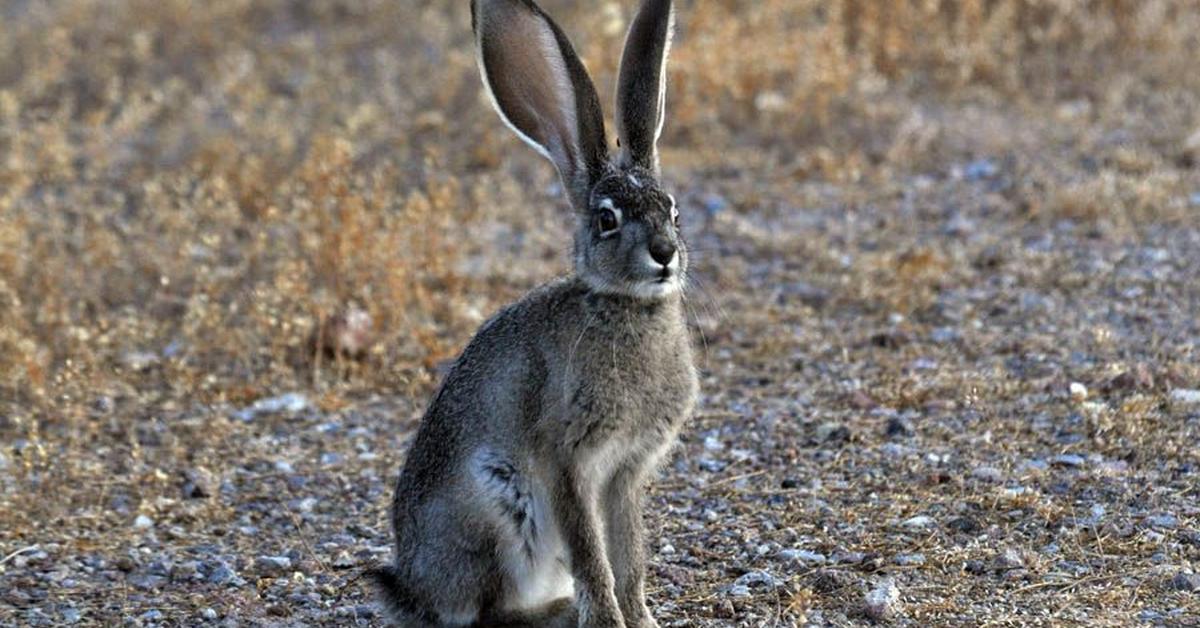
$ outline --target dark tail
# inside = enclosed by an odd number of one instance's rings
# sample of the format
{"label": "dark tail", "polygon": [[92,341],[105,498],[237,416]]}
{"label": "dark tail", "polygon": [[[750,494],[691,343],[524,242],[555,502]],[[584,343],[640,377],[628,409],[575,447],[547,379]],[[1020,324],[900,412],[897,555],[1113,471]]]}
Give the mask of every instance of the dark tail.
{"label": "dark tail", "polygon": [[422,608],[410,594],[408,590],[401,581],[398,574],[394,568],[389,566],[383,566],[366,571],[365,575],[373,582],[379,599],[390,617],[401,626],[418,625],[438,625],[438,618],[433,616],[427,609]]}

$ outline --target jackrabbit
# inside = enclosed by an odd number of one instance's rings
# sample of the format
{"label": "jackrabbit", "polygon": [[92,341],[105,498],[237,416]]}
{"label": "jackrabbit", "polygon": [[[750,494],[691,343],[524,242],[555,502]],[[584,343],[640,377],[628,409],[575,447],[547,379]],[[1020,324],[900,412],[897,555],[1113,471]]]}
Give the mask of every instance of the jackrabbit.
{"label": "jackrabbit", "polygon": [[574,240],[574,274],[539,287],[486,322],[464,350],[429,406],[398,481],[393,507],[396,541],[394,565],[372,572],[391,617],[402,626],[525,626],[656,627],[645,605],[641,504],[644,481],[672,446],[695,401],[698,387],[683,311],[682,291],[688,259],[679,231],[675,200],[659,186],[656,144],[664,119],[665,68],[673,22],[671,0],[643,0],[627,36],[618,76],[616,114],[619,154],[610,161],[600,104],[592,82],[564,33],[532,0],[472,0],[472,19],[483,82],[504,123],[557,167],[579,221]]}

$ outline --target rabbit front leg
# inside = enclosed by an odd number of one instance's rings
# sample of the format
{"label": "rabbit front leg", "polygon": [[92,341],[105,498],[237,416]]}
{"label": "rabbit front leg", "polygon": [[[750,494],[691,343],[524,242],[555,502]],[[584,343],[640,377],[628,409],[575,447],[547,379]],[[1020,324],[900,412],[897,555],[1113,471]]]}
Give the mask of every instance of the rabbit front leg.
{"label": "rabbit front leg", "polygon": [[580,628],[621,628],[625,625],[615,594],[614,577],[606,555],[596,500],[585,487],[586,479],[569,466],[559,476],[555,489],[554,511],[570,555],[572,574],[576,582]]}
{"label": "rabbit front leg", "polygon": [[644,475],[639,468],[628,464],[617,472],[606,489],[604,501],[608,557],[614,571],[616,593],[619,605],[629,628],[657,628],[657,624],[646,607],[644,588],[646,554],[642,518],[642,479]]}

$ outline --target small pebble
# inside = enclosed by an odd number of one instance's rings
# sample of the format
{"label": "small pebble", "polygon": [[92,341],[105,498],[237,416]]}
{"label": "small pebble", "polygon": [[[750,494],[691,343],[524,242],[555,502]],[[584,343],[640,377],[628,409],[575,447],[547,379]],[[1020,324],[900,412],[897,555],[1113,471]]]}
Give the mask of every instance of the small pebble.
{"label": "small pebble", "polygon": [[859,564],[868,556],[861,552],[837,552],[832,557],[832,562],[839,564]]}
{"label": "small pebble", "polygon": [[1170,392],[1169,397],[1169,402],[1172,407],[1181,410],[1185,410],[1200,407],[1200,390],[1190,389],[1175,389]]}
{"label": "small pebble", "polygon": [[214,567],[212,567],[207,579],[210,584],[221,586],[228,584],[235,586],[239,586],[244,582],[230,567],[223,563],[219,563]]}
{"label": "small pebble", "polygon": [[1001,483],[1004,478],[1003,472],[997,468],[989,466],[980,466],[972,470],[971,477],[978,480],[991,483]]}
{"label": "small pebble", "polygon": [[981,575],[987,572],[986,562],[979,560],[969,560],[964,563],[963,569],[968,573],[974,575]]}
{"label": "small pebble", "polygon": [[341,618],[355,618],[370,619],[378,616],[378,611],[375,606],[367,604],[361,605],[344,606],[336,608],[334,614]]}
{"label": "small pebble", "polygon": [[145,371],[149,369],[159,361],[159,357],[157,353],[145,351],[130,351],[123,354],[120,359],[122,364],[131,371]]}
{"label": "small pebble", "polygon": [[898,416],[894,416],[888,419],[885,429],[885,435],[890,438],[901,437],[908,437],[914,435],[914,429],[911,422],[906,418]]}
{"label": "small pebble", "polygon": [[357,565],[357,561],[347,551],[339,551],[334,556],[330,563],[335,569],[348,569]]}
{"label": "small pebble", "polygon": [[735,584],[730,586],[727,592],[730,597],[750,597],[750,590],[748,586]]}
{"label": "small pebble", "polygon": [[779,580],[766,571],[757,570],[746,573],[735,580],[734,586],[775,588],[781,584]]}
{"label": "small pebble", "polygon": [[1174,529],[1178,524],[1178,520],[1175,516],[1168,514],[1152,515],[1145,518],[1144,522],[1151,527],[1165,529]]}
{"label": "small pebble", "polygon": [[1122,372],[1108,381],[1107,386],[1109,390],[1123,391],[1151,389],[1154,385],[1154,377],[1148,366],[1142,363],[1138,363],[1128,370]]}
{"label": "small pebble", "polygon": [[847,400],[848,404],[853,408],[859,410],[869,410],[878,406],[877,402],[865,392],[860,389],[854,391],[848,395]]}
{"label": "small pebble", "polygon": [[1088,398],[1088,391],[1086,386],[1079,382],[1071,382],[1069,386],[1069,395],[1073,401],[1080,402]]}
{"label": "small pebble", "polygon": [[960,516],[949,521],[946,525],[951,530],[965,534],[973,534],[979,532],[982,527],[980,523],[973,518],[966,516]]}
{"label": "small pebble", "polygon": [[292,563],[291,559],[285,556],[268,556],[264,555],[256,558],[254,564],[256,572],[260,575],[270,577],[275,577],[286,574],[292,567]]}
{"label": "small pebble", "polygon": [[912,361],[909,366],[913,371],[925,371],[936,370],[938,367],[938,361],[923,356]]}
{"label": "small pebble", "polygon": [[133,526],[138,529],[146,529],[154,526],[154,521],[149,517],[143,514],[136,517],[134,521]]}
{"label": "small pebble", "polygon": [[185,499],[202,499],[211,497],[217,492],[219,484],[213,474],[203,467],[195,467],[184,472],[182,492]]}
{"label": "small pebble", "polygon": [[969,181],[978,181],[991,178],[998,174],[999,170],[995,163],[990,160],[985,158],[981,158],[969,163],[962,169],[962,177]]}
{"label": "small pebble", "polygon": [[900,592],[894,581],[890,578],[884,578],[876,587],[866,594],[864,601],[865,612],[870,619],[877,621],[885,621],[898,615],[900,608]]}
{"label": "small pebble", "polygon": [[172,566],[172,562],[169,560],[154,560],[147,568],[147,572],[153,575],[164,576],[168,576],[171,574]]}
{"label": "small pebble", "polygon": [[822,568],[817,570],[812,576],[809,586],[815,591],[822,593],[829,593],[840,590],[853,584],[853,578],[846,570]]}
{"label": "small pebble", "polygon": [[1063,454],[1055,456],[1050,460],[1051,464],[1056,466],[1076,468],[1081,467],[1086,463],[1086,459],[1082,456],[1077,454]]}
{"label": "small pebble", "polygon": [[1169,581],[1168,585],[1171,589],[1180,591],[1191,592],[1200,591],[1200,574],[1192,573],[1186,573],[1181,571]]}
{"label": "small pebble", "polygon": [[167,577],[159,576],[148,574],[131,574],[127,580],[131,585],[140,590],[147,591],[151,591],[159,589],[167,583]]}
{"label": "small pebble", "polygon": [[718,194],[709,192],[705,194],[700,201],[703,208],[710,216],[718,213],[724,210],[729,206],[729,202],[722,196]]}
{"label": "small pebble", "polygon": [[274,397],[259,399],[249,406],[233,413],[234,418],[246,422],[251,421],[261,414],[267,414],[283,412],[295,413],[300,412],[310,407],[310,403],[306,396],[300,393],[288,393]]}
{"label": "small pebble", "polygon": [[932,527],[935,523],[931,517],[924,515],[918,515],[904,521],[901,525],[906,528],[915,530],[924,529]]}
{"label": "small pebble", "polygon": [[1025,565],[1025,561],[1020,552],[1013,548],[1006,548],[1003,552],[996,557],[996,567],[1000,570],[1009,570],[1023,568]]}
{"label": "small pebble", "polygon": [[834,444],[843,444],[849,441],[851,436],[850,430],[845,426],[838,423],[830,422],[819,425],[816,431],[816,440],[821,443]]}
{"label": "small pebble", "polygon": [[930,334],[930,338],[934,343],[943,344],[954,342],[960,338],[960,334],[956,329],[949,327],[937,327]]}
{"label": "small pebble", "polygon": [[791,562],[800,562],[811,565],[817,565],[827,563],[827,557],[820,553],[806,550],[794,549],[783,549],[778,552],[777,557],[784,561]]}
{"label": "small pebble", "polygon": [[911,554],[898,554],[893,559],[896,565],[911,567],[925,565],[926,559],[924,555],[920,553],[913,553]]}

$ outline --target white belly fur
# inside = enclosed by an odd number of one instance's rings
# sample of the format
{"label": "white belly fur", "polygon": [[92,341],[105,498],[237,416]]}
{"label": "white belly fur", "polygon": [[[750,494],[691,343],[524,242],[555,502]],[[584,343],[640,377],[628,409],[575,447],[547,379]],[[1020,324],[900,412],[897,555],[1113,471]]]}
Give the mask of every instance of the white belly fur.
{"label": "white belly fur", "polygon": [[[509,587],[501,607],[509,611],[529,610],[538,608],[560,599],[574,597],[574,582],[570,569],[570,557],[551,507],[546,488],[526,477],[522,483],[530,492],[525,511],[532,519],[534,526],[509,527],[513,535],[502,554],[502,559]],[[596,500],[621,464],[626,461],[638,444],[614,438],[589,453],[582,462],[580,470],[581,476],[590,480],[591,485],[585,489],[589,493],[584,499]],[[650,453],[652,458],[660,458],[671,446],[665,442]]]}
{"label": "white belly fur", "polygon": [[504,556],[504,565],[512,587],[507,598],[502,606],[507,610],[535,609],[560,599],[574,597],[574,583],[569,568],[569,558],[557,523],[554,519],[544,490],[535,490],[535,496],[531,504],[537,532],[536,537],[516,539]]}
{"label": "white belly fur", "polygon": [[[533,490],[532,511],[538,532],[536,538],[522,538],[511,546],[505,557],[505,563],[513,588],[504,606],[510,610],[533,609],[563,598],[574,598],[574,581],[570,571],[569,553],[563,541],[558,523],[555,519],[544,486]],[[613,438],[591,453],[582,463],[581,475],[592,481],[587,499],[596,499],[599,492],[612,476],[628,451],[628,444]],[[527,546],[533,548],[532,556],[524,550]]]}

